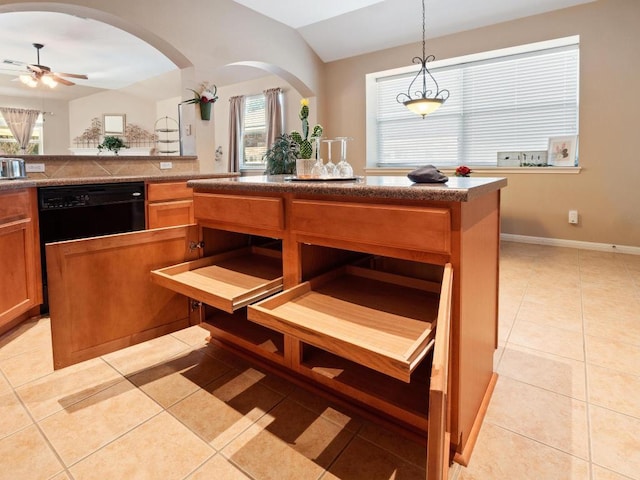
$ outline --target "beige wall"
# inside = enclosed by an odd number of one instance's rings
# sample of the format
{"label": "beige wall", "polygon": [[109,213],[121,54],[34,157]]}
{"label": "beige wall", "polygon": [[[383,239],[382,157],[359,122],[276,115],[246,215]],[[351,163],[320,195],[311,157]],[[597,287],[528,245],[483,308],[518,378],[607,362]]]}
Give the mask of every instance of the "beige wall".
{"label": "beige wall", "polygon": [[43,153],[49,155],[69,155],[69,119],[67,102],[60,100],[53,100],[42,97],[38,98],[24,97],[14,97],[0,96],[0,106],[15,108],[35,109],[43,112],[47,112],[44,117],[43,132]]}
{"label": "beige wall", "polygon": [[153,132],[156,119],[156,102],[151,100],[123,93],[116,90],[111,90],[69,101],[69,128],[70,132],[69,145],[74,147],[74,139],[82,134],[86,129],[90,127],[92,118],[96,117],[102,122],[102,114],[126,114],[126,125],[135,125],[151,133]]}
{"label": "beige wall", "polygon": [[[600,0],[593,3],[426,41],[427,51],[441,59],[573,35],[581,35],[580,131],[579,150],[582,171],[578,174],[507,174],[509,186],[503,190],[502,229],[505,233],[640,247],[640,136],[639,132],[640,90],[640,2],[636,0]],[[326,130],[329,136],[346,135],[355,139],[350,145],[350,159],[361,173],[365,163],[365,74],[407,65],[420,49],[418,43],[330,63],[325,70],[327,96],[324,102]],[[567,223],[568,209],[578,209],[581,222],[576,227]]]}

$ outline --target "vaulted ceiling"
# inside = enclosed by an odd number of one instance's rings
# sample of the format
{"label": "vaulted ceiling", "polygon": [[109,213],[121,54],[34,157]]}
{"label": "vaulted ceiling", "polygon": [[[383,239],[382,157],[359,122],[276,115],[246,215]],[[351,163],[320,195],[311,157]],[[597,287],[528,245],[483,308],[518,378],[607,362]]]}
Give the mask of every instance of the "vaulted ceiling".
{"label": "vaulted ceiling", "polygon": [[[40,52],[40,64],[49,66],[53,71],[88,74],[89,80],[76,80],[77,85],[69,88],[59,87],[49,94],[64,98],[86,95],[98,90],[119,88],[175,70],[175,65],[154,48],[130,34],[112,26],[90,19],[54,12],[11,12],[0,14],[0,95],[13,95],[19,86],[15,80],[16,72],[24,68],[10,62],[36,63],[36,51],[32,44],[39,43],[46,45]],[[296,0],[233,0],[238,3],[296,29],[323,61],[327,62],[419,41],[422,33],[421,0],[324,0],[320,2],[303,2]],[[426,0],[427,38],[435,37],[588,2],[592,0]]]}

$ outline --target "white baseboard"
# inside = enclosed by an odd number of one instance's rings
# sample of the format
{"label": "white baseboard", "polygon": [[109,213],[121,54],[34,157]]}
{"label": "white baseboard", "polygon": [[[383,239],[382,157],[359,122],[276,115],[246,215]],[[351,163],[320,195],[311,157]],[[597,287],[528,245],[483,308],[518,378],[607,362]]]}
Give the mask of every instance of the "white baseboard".
{"label": "white baseboard", "polygon": [[500,236],[502,240],[523,243],[547,245],[583,249],[636,255],[640,255],[640,247],[600,243],[579,241],[540,237],[518,235],[503,233]]}

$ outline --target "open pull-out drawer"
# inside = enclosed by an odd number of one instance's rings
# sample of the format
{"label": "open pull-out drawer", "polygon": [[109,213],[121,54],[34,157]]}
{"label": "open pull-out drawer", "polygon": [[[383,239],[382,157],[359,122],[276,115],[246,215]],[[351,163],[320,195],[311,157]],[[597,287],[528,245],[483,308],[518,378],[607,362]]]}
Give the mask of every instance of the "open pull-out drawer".
{"label": "open pull-out drawer", "polygon": [[[411,374],[433,345],[440,300],[444,296],[440,293],[450,291],[450,275],[444,275],[442,283],[438,283],[354,266],[345,266],[248,307],[248,318],[257,323],[292,336],[304,342],[408,383]],[[448,295],[445,300],[450,303]]]}
{"label": "open pull-out drawer", "polygon": [[152,271],[152,282],[229,313],[281,291],[283,286],[281,252],[267,248],[252,246]]}

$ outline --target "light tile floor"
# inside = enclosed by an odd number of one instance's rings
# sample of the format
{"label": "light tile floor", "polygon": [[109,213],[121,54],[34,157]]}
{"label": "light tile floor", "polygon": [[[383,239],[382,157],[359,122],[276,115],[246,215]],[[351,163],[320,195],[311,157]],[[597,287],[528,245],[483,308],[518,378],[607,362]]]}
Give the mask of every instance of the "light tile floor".
{"label": "light tile floor", "polygon": [[[48,318],[28,321],[0,339],[0,480],[170,479],[277,479],[409,480],[425,478],[424,446],[407,440],[220,350],[204,344],[205,331],[196,326],[53,373]],[[640,256],[511,243],[502,244],[499,343],[494,365],[500,376],[468,468],[452,467],[450,480],[574,480],[640,480]]]}

